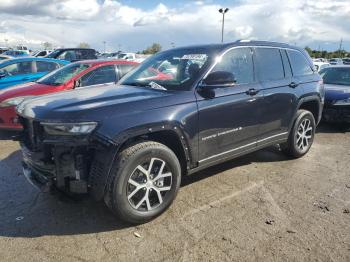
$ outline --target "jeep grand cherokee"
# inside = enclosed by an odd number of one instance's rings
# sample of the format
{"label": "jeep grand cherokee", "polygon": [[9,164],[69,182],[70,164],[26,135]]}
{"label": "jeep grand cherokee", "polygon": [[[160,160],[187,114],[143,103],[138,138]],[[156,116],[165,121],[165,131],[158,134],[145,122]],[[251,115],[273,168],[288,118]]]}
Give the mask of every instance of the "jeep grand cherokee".
{"label": "jeep grand cherokee", "polygon": [[[324,94],[322,78],[313,70],[311,59],[304,50],[289,45],[269,42],[238,42],[234,43],[186,47],[173,49],[158,53],[130,72],[119,83],[119,87],[99,87],[66,92],[37,98],[22,103],[16,108],[24,128],[21,140],[24,162],[24,173],[31,182],[43,188],[54,186],[69,193],[88,193],[98,200],[104,200],[108,207],[122,219],[134,223],[146,222],[165,211],[174,199],[179,188],[182,176],[274,144],[280,144],[283,151],[294,157],[300,157],[307,153],[313,142],[316,127],[322,113]],[[166,70],[167,78],[158,79],[153,72]]]}

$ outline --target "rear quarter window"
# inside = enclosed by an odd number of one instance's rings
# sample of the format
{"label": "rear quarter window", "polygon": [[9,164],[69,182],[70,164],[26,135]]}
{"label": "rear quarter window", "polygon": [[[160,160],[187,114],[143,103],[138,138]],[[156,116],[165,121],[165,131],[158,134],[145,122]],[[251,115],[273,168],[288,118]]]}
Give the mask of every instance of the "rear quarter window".
{"label": "rear quarter window", "polygon": [[264,81],[279,80],[284,78],[284,72],[280,50],[276,48],[263,48],[257,47],[259,48],[255,48],[256,63],[256,67],[258,75],[258,77],[260,81]]}
{"label": "rear quarter window", "polygon": [[311,66],[304,55],[300,52],[295,50],[287,50],[290,61],[294,77],[295,76],[301,76],[313,74],[313,70],[312,70]]}

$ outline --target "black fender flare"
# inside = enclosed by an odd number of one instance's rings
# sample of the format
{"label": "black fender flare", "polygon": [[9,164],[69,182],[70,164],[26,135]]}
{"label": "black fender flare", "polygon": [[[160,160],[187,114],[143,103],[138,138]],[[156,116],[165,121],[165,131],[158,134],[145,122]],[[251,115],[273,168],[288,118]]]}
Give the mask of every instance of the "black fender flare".
{"label": "black fender flare", "polygon": [[295,110],[293,119],[290,124],[289,126],[289,130],[287,131],[290,131],[293,126],[294,123],[296,119],[296,114],[298,110],[299,110],[304,103],[313,101],[318,103],[319,109],[319,115],[318,117],[319,119],[315,119],[316,123],[320,122],[319,121],[322,114],[322,104],[320,96],[317,94],[312,94],[314,95],[310,95],[302,97],[299,100],[297,106]]}
{"label": "black fender flare", "polygon": [[161,131],[170,131],[177,135],[182,147],[186,160],[187,169],[189,169],[191,165],[193,157],[188,143],[189,139],[183,131],[181,127],[181,124],[173,122],[165,122],[167,123],[148,124],[150,125],[140,126],[125,130],[112,138],[110,145],[107,149],[96,153],[95,158],[92,164],[89,180],[90,192],[95,200],[102,200],[105,194],[105,191],[112,177],[111,174],[112,169],[119,152],[125,143],[129,140],[133,138],[145,136]]}

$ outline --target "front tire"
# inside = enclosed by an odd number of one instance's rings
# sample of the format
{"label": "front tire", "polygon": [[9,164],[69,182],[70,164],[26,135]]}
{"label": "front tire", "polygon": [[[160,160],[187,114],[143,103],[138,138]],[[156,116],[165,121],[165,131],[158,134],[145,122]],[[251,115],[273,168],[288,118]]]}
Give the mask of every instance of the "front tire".
{"label": "front tire", "polygon": [[316,125],[314,117],[312,113],[306,110],[298,110],[296,119],[292,128],[289,135],[288,141],[284,144],[280,145],[283,152],[292,157],[297,158],[301,157],[307,153],[310,149],[313,143],[315,134]]}
{"label": "front tire", "polygon": [[109,181],[107,187],[108,189],[105,195],[105,202],[110,209],[122,220],[135,224],[145,223],[151,220],[165,211],[170,205],[175,198],[181,183],[181,169],[179,161],[173,151],[164,145],[153,141],[147,141],[132,145],[125,149],[118,155],[111,172],[112,177]]}

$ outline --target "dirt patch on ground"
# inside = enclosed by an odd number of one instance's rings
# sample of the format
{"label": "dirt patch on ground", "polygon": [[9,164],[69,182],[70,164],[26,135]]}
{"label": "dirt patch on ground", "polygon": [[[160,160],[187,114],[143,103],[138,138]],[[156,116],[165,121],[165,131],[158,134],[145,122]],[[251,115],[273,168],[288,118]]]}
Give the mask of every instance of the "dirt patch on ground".
{"label": "dirt patch on ground", "polygon": [[166,213],[150,223],[135,227],[117,221],[102,203],[93,203],[89,199],[73,200],[58,194],[44,194],[31,187],[21,173],[21,157],[17,143],[8,141],[0,141],[0,260],[5,261],[176,261],[350,261],[350,133],[324,125],[319,128],[314,145],[308,155],[298,160],[291,160],[285,157],[274,147],[263,150],[209,169],[184,179],[178,196],[174,203]]}

